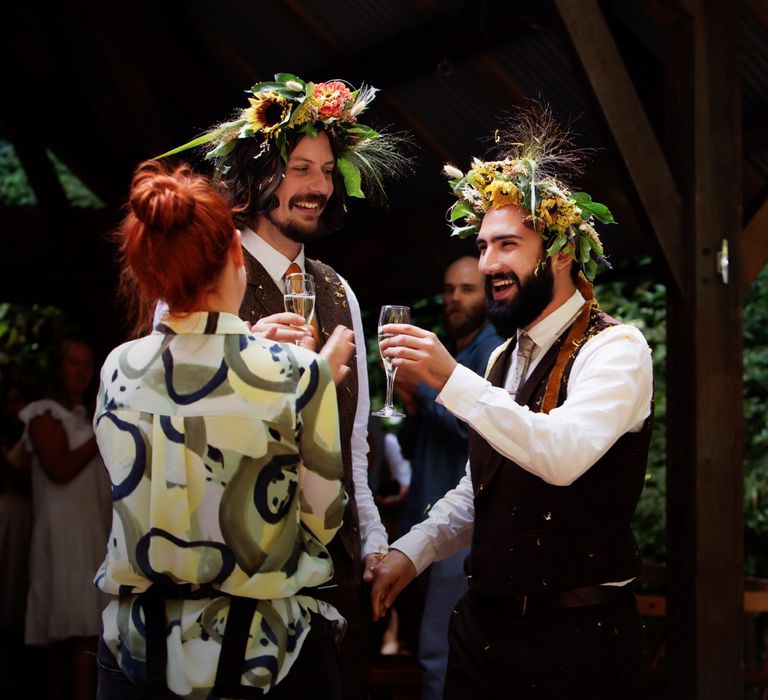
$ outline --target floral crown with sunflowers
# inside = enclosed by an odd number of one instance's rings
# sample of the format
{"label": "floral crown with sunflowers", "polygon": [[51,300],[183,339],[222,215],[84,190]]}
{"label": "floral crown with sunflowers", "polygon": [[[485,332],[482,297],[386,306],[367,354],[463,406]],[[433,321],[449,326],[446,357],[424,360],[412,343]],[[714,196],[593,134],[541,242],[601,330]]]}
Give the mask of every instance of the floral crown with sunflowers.
{"label": "floral crown with sunflowers", "polygon": [[402,153],[401,146],[411,141],[406,134],[377,131],[358,122],[358,117],[370,105],[378,89],[363,84],[359,89],[351,89],[342,81],[311,83],[289,73],[277,73],[272,81],[257,83],[247,90],[250,106],[239,111],[233,119],[219,124],[200,136],[159,156],[163,158],[189,149],[207,146],[204,158],[216,160],[224,169],[226,156],[231,153],[240,139],[262,138],[260,155],[276,148],[284,162],[288,159],[288,134],[295,133],[314,138],[320,129],[326,130],[339,146],[336,163],[343,180],[346,192],[350,197],[365,198],[364,190],[384,198],[383,178],[400,174],[409,164],[409,158]]}
{"label": "floral crown with sunflowers", "polygon": [[571,192],[562,179],[565,175],[580,173],[584,152],[575,149],[569,135],[558,126],[547,108],[537,107],[530,110],[523,110],[495,135],[496,152],[503,156],[497,160],[482,161],[475,158],[466,174],[449,163],[443,170],[457,200],[449,209],[448,218],[453,234],[462,238],[478,233],[484,214],[492,208],[516,205],[530,212],[527,220],[544,238],[546,259],[565,249],[589,279],[593,280],[600,263],[610,268],[594,225],[595,221],[606,224],[615,222],[607,206],[594,201],[586,192]]}

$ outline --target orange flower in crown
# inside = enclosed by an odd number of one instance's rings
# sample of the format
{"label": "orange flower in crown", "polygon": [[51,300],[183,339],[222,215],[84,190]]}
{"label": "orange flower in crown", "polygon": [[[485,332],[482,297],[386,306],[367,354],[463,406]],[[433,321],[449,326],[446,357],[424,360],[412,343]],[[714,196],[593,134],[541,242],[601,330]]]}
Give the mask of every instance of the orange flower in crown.
{"label": "orange flower in crown", "polygon": [[410,143],[410,137],[404,134],[381,132],[358,122],[358,118],[374,99],[377,89],[367,85],[352,90],[342,81],[312,83],[290,73],[277,73],[271,81],[257,83],[247,90],[249,106],[238,111],[233,119],[218,124],[200,136],[157,157],[164,158],[192,148],[205,148],[205,158],[215,160],[218,169],[227,167],[227,160],[244,138],[261,140],[260,156],[275,149],[285,163],[288,159],[287,135],[293,133],[312,138],[317,137],[319,129],[325,129],[337,145],[336,166],[343,179],[346,194],[351,197],[365,198],[364,190],[384,200],[383,181],[384,177],[398,175],[410,168],[410,158],[400,151],[400,147]]}
{"label": "orange flower in crown", "polygon": [[325,83],[317,83],[314,87],[313,98],[317,106],[319,119],[333,118],[342,119],[346,121],[354,121],[354,117],[350,114],[345,114],[346,107],[351,106],[353,99],[351,92],[344,83],[337,81],[333,81]]}

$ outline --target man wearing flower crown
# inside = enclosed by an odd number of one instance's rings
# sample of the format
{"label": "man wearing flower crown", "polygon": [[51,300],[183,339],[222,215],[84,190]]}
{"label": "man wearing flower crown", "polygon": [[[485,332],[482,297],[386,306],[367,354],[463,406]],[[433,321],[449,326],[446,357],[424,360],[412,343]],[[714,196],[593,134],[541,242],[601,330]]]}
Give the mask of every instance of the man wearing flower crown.
{"label": "man wearing flower crown", "polygon": [[353,91],[340,81],[313,84],[291,74],[277,74],[273,81],[256,84],[249,90],[249,106],[197,139],[163,155],[168,156],[193,147],[205,147],[205,158],[212,159],[232,201],[236,224],[240,227],[249,285],[239,314],[258,332],[280,341],[299,341],[309,335],[303,317],[284,312],[283,279],[288,271],[308,272],[315,278],[315,341],[322,348],[339,325],[354,331],[354,345],[364,350],[360,359],[352,355],[349,374],[337,388],[345,485],[349,500],[340,534],[328,546],[336,570],[332,584],[314,594],[336,606],[348,622],[340,653],[340,671],[343,697],[348,700],[365,698],[366,645],[364,634],[367,624],[363,616],[361,577],[370,582],[374,563],[387,547],[387,536],[368,486],[367,433],[369,398],[364,338],[358,301],[345,279],[327,265],[305,257],[303,245],[337,229],[343,220],[347,197],[365,198],[365,193],[383,198],[382,179],[399,173],[408,162],[400,149],[404,136],[377,132],[357,121],[375,95],[376,89],[365,86]]}
{"label": "man wearing flower crown", "polygon": [[608,209],[583,193],[571,192],[561,182],[563,167],[575,165],[566,141],[546,111],[524,115],[501,137],[502,159],[474,162],[466,174],[449,165],[446,169],[456,199],[449,216],[457,235],[476,234],[489,302],[489,317],[508,340],[491,357],[485,379],[458,364],[432,334],[412,325],[393,325],[382,330],[395,335],[381,344],[401,373],[414,375],[438,391],[437,401],[471,426],[468,469],[461,482],[431,509],[429,517],[396,542],[375,570],[372,597],[374,617],[382,616],[402,588],[433,561],[443,559],[466,545],[472,546],[465,565],[469,588],[451,615],[445,698],[637,698],[641,625],[631,584],[640,572],[641,557],[629,524],[643,485],[652,418],[652,365],[647,343],[638,329],[610,318],[600,311],[584,273],[592,277],[598,264],[606,260],[593,223],[613,221]]}

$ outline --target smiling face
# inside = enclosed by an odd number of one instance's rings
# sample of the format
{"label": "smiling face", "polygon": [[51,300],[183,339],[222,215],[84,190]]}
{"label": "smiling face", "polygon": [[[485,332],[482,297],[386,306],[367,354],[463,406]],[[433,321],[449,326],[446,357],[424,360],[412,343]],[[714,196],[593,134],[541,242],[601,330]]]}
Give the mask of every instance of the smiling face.
{"label": "smiling face", "polygon": [[320,131],[315,138],[304,136],[290,153],[282,182],[275,192],[278,202],[278,206],[266,214],[266,218],[282,234],[293,241],[303,243],[312,240],[325,232],[321,216],[334,191],[333,173],[335,168],[335,160],[326,132]]}
{"label": "smiling face", "polygon": [[484,217],[477,240],[477,245],[480,252],[479,270],[486,276],[486,291],[489,302],[487,315],[501,334],[510,337],[517,328],[527,328],[550,311],[555,297],[555,281],[550,260],[544,268],[540,266],[544,253],[543,241],[539,234],[523,223],[527,212],[519,207],[512,205],[502,208],[489,210]]}

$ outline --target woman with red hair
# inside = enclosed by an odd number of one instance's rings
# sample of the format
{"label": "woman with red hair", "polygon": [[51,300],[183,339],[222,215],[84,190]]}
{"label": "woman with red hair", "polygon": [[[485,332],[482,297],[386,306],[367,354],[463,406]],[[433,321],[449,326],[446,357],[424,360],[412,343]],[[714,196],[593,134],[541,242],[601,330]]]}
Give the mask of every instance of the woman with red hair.
{"label": "woman with red hair", "polygon": [[113,517],[106,558],[95,579],[99,589],[113,597],[104,612],[98,655],[99,698],[214,697],[339,698],[334,646],[345,624],[334,607],[313,597],[313,589],[330,580],[334,569],[325,547],[339,527],[347,497],[343,490],[336,393],[327,361],[307,349],[257,337],[237,315],[246,285],[240,238],[223,197],[208,180],[184,166],[174,168],[149,160],[138,167],[132,182],[128,213],[119,231],[125,284],[134,289],[134,300],[148,309],[160,297],[169,307],[152,333],[115,348],[103,366],[94,423],[97,439],[112,482]]}

